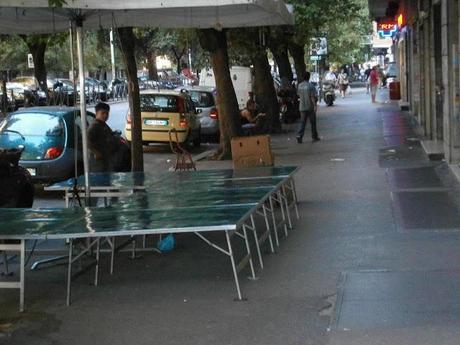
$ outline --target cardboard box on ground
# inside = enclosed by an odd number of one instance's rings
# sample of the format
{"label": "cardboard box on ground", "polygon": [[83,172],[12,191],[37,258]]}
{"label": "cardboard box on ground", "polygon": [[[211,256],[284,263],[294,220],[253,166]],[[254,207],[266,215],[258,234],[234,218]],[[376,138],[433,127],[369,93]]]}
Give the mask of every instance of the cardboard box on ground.
{"label": "cardboard box on ground", "polygon": [[271,149],[270,140],[270,135],[258,135],[260,136],[237,137],[232,139],[231,143],[234,169],[264,166],[274,166],[274,155]]}

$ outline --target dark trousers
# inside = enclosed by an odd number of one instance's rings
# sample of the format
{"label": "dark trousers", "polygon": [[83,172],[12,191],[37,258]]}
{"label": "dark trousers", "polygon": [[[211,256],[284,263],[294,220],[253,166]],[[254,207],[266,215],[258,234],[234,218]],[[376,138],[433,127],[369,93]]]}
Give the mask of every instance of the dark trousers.
{"label": "dark trousers", "polygon": [[311,120],[310,121],[311,127],[312,140],[313,138],[314,140],[319,138],[318,136],[316,124],[316,115],[315,111],[311,110],[313,111],[301,111],[301,116],[299,128],[297,135],[298,138],[303,138],[305,132],[307,119]]}

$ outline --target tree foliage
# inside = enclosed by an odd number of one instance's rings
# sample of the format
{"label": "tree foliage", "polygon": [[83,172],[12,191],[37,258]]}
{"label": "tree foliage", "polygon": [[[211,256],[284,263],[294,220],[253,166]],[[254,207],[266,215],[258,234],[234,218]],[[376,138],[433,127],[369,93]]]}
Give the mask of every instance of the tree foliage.
{"label": "tree foliage", "polygon": [[180,62],[188,62],[188,52],[191,51],[193,68],[196,70],[209,66],[209,54],[201,48],[196,30],[182,29],[138,28],[134,31],[137,38],[138,57],[141,66],[146,66],[148,61],[148,57],[153,51],[158,56],[165,56],[173,62],[177,70],[180,70]]}
{"label": "tree foliage", "polygon": [[370,20],[368,14],[368,9],[367,0],[344,0],[340,1],[332,0],[293,0],[295,18],[296,22],[294,40],[309,45],[310,38],[319,37],[325,35],[328,39],[329,61],[336,62],[341,64],[350,63],[354,61],[363,62],[365,47],[363,44],[366,36],[370,33],[372,29]]}
{"label": "tree foliage", "polygon": [[[10,71],[10,76],[21,75],[29,75],[34,72],[27,67],[27,54],[30,52],[27,43],[42,40],[46,41],[47,45],[45,56],[45,63],[50,77],[63,77],[68,78],[71,67],[70,46],[69,35],[65,33],[36,36],[23,36],[23,38],[17,35],[5,36],[0,37],[0,69]],[[109,30],[90,30],[85,33],[84,39],[85,51],[85,64],[86,70],[92,75],[111,70]],[[116,47],[116,68],[124,68],[121,52],[115,39]]]}
{"label": "tree foliage", "polygon": [[50,7],[57,8],[61,8],[68,3],[67,2],[66,0],[48,0],[48,3]]}

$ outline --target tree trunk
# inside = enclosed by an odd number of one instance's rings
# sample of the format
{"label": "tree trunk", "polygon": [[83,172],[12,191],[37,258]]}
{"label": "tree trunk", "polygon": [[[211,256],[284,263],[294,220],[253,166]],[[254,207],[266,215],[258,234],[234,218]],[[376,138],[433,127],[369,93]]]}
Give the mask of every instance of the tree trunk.
{"label": "tree trunk", "polygon": [[174,46],[171,49],[176,59],[176,71],[179,75],[181,72],[181,62],[183,55],[184,57],[185,52],[185,48],[180,52],[178,52]]}
{"label": "tree trunk", "polygon": [[272,77],[269,63],[266,49],[262,48],[252,55],[252,59],[254,75],[254,90],[256,101],[269,118],[270,127],[269,128],[270,132],[280,133],[281,129],[280,114],[280,109]]}
{"label": "tree trunk", "polygon": [[231,139],[235,137],[239,134],[241,126],[239,108],[237,99],[230,74],[228,52],[227,38],[225,32],[212,29],[203,29],[198,31],[201,46],[210,53],[211,58],[211,62],[214,72],[216,83],[218,102],[220,133],[220,145],[218,155],[218,159],[227,159],[231,158]]}
{"label": "tree trunk", "polygon": [[39,84],[40,89],[45,92],[48,97],[47,78],[47,72],[45,62],[45,54],[48,40],[47,36],[43,35],[34,35],[32,36],[21,36],[27,45],[29,50],[33,57],[34,65],[34,75],[37,80]]}
{"label": "tree trunk", "polygon": [[180,74],[181,72],[181,58],[177,58],[176,61],[177,66],[176,69],[177,74]]}
{"label": "tree trunk", "polygon": [[2,72],[1,86],[2,94],[1,101],[2,107],[1,111],[5,117],[8,111],[8,100],[6,82],[7,74],[6,72]]}
{"label": "tree trunk", "polygon": [[155,51],[152,51],[147,54],[147,66],[148,70],[149,80],[153,80],[158,81],[158,73],[156,61],[157,56]]}
{"label": "tree trunk", "polygon": [[143,157],[142,132],[142,125],[140,103],[139,87],[137,75],[137,65],[135,57],[135,39],[132,27],[117,28],[123,54],[123,59],[125,64],[128,81],[129,101],[129,107],[132,121],[131,126],[132,142],[131,140],[132,160],[132,172],[141,172],[144,170]]}
{"label": "tree trunk", "polygon": [[294,65],[296,72],[298,81],[302,80],[302,76],[304,75],[307,70],[306,67],[305,58],[305,54],[304,45],[291,41],[289,44],[289,51],[294,61]]}
{"label": "tree trunk", "polygon": [[279,46],[274,48],[271,47],[270,49],[272,53],[278,67],[280,76],[281,79],[286,78],[291,82],[293,81],[293,74],[291,66],[289,59],[288,51],[287,47],[283,46]]}
{"label": "tree trunk", "polygon": [[291,66],[289,59],[288,47],[288,43],[291,39],[291,37],[287,35],[285,28],[281,27],[274,27],[270,29],[270,33],[267,40],[267,44],[269,48],[273,55],[275,62],[278,67],[279,73],[281,79],[287,78],[289,82],[293,82],[293,74]]}

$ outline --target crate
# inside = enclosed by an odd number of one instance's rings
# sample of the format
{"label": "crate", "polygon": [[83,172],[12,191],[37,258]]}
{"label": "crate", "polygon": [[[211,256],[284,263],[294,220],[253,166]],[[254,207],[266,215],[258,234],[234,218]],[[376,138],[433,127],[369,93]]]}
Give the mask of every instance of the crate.
{"label": "crate", "polygon": [[231,142],[233,162],[234,169],[264,166],[274,166],[274,155],[271,149],[270,135],[260,135],[258,136],[240,137],[233,138]]}

